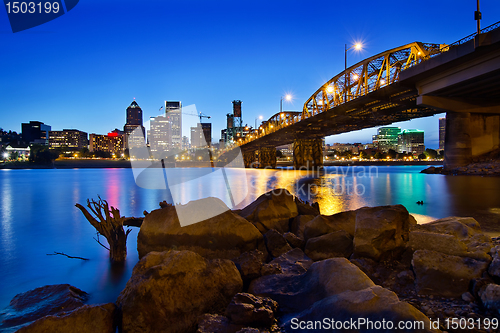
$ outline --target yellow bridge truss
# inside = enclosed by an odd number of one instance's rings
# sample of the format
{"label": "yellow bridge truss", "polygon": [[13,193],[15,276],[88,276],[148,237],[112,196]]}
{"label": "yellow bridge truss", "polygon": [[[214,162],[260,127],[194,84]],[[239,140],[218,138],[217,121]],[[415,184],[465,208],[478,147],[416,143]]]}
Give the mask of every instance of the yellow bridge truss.
{"label": "yellow bridge truss", "polygon": [[346,70],[329,80],[322,86],[305,102],[301,118],[304,119],[325,111],[367,94],[373,91],[391,84],[399,80],[399,74],[403,70],[418,64],[436,54],[440,53],[445,50],[438,44],[427,44],[415,42],[386,51],[366,59],[350,67]]}

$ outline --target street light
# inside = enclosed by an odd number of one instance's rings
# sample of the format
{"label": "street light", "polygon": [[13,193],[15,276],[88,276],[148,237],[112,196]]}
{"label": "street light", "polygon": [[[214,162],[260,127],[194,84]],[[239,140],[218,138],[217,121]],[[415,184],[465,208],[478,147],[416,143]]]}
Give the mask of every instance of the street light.
{"label": "street light", "polygon": [[262,114],[261,116],[260,116],[257,118],[255,118],[255,128],[257,128],[257,120],[258,118],[261,122],[263,118]]}
{"label": "street light", "polygon": [[362,44],[361,43],[357,43],[351,46],[352,47],[347,48],[347,44],[345,44],[345,66],[344,77],[344,103],[346,102],[347,96],[347,85],[348,87],[347,78],[347,72],[346,74],[347,66],[347,52],[352,49],[359,50],[362,48]]}
{"label": "street light", "polygon": [[293,97],[289,94],[288,94],[283,97],[282,95],[280,102],[280,114],[282,111],[282,106],[283,98],[284,98],[288,101],[290,101],[292,98]]}

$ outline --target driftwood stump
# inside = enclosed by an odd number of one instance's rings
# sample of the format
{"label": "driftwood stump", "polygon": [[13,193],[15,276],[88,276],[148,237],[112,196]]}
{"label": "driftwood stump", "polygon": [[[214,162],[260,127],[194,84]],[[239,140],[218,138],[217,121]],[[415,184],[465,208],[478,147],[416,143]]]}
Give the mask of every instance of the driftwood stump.
{"label": "driftwood stump", "polygon": [[127,254],[126,241],[131,229],[128,229],[125,233],[123,225],[125,218],[120,216],[120,211],[112,206],[109,206],[106,200],[102,200],[99,196],[98,202],[87,199],[87,206],[93,214],[89,213],[85,207],[77,203],[75,206],[80,209],[86,218],[97,231],[97,232],[105,237],[109,245],[110,259],[114,262],[124,262]]}

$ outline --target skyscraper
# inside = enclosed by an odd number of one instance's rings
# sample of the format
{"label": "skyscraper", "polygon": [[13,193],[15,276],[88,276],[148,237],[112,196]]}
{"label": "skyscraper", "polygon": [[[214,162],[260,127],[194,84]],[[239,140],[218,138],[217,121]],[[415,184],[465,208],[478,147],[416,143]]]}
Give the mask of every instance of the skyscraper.
{"label": "skyscraper", "polygon": [[171,150],[172,146],[172,125],[167,116],[158,116],[150,119],[150,129],[148,132],[148,139],[150,147],[151,155],[155,158],[160,159],[166,156],[165,152]]}
{"label": "skyscraper", "polygon": [[125,137],[125,141],[126,147],[131,147],[131,145],[136,146],[140,146],[140,142],[141,138],[137,136],[130,136],[131,134],[136,128],[140,127],[142,131],[142,136],[144,139],[145,130],[143,126],[143,119],[142,110],[135,100],[134,100],[126,110],[127,116],[126,123],[124,127]]}
{"label": "skyscraper", "polygon": [[165,101],[165,115],[171,124],[172,148],[177,149],[182,149],[182,105],[180,101]]}
{"label": "skyscraper", "polygon": [[446,122],[446,118],[439,118],[439,149],[444,149],[445,147],[445,138]]}

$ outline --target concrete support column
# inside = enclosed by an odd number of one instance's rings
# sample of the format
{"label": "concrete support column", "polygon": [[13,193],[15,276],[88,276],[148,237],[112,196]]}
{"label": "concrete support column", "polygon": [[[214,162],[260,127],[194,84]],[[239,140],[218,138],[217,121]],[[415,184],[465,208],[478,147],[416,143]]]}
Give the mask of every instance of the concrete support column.
{"label": "concrete support column", "polygon": [[461,112],[447,112],[446,121],[445,144],[445,156],[444,167],[447,171],[458,167],[465,166],[472,162],[474,158],[492,151],[499,148],[500,140],[500,115],[485,114]]}
{"label": "concrete support column", "polygon": [[270,147],[264,147],[259,149],[259,156],[260,168],[276,168],[276,148],[274,147],[268,148]]}
{"label": "concrete support column", "polygon": [[245,167],[246,168],[250,168],[255,161],[255,151],[247,151],[243,152],[243,159]]}
{"label": "concrete support column", "polygon": [[296,169],[304,168],[311,169],[318,168],[323,166],[323,139],[294,139],[293,149],[294,167]]}

